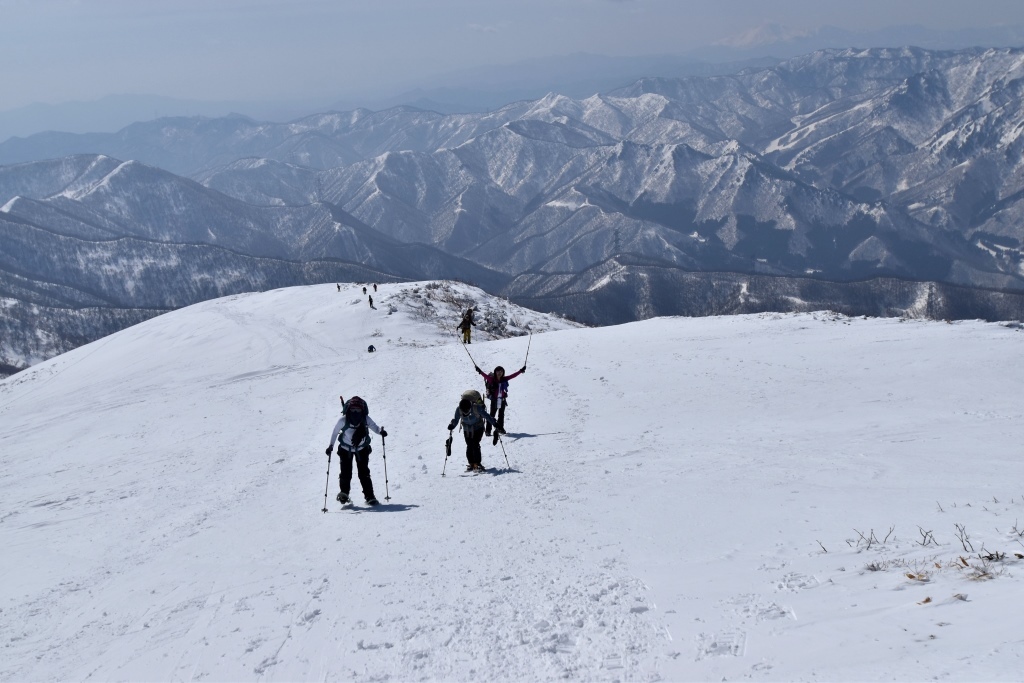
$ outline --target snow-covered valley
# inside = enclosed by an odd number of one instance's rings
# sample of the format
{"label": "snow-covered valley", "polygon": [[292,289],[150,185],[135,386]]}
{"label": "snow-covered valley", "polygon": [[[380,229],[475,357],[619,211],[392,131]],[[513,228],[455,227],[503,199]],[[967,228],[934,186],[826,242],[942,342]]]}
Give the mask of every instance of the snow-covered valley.
{"label": "snow-covered valley", "polygon": [[[1024,654],[1019,615],[1024,596],[1024,488],[1021,329],[1004,325],[845,318],[828,313],[658,319],[593,330],[511,306],[464,285],[382,284],[371,309],[355,286],[319,285],[217,299],[168,313],[49,360],[0,383],[0,680],[758,680],[1017,680]],[[381,507],[338,510],[337,460],[330,469],[329,514],[323,514],[329,433],[338,415],[338,394],[365,397],[375,422],[387,428],[387,484],[380,438],[374,435],[371,468]],[[484,369],[521,367],[529,344],[528,372],[511,382],[504,448],[484,443],[485,474],[465,475],[460,435],[446,464],[443,445],[460,392],[481,385],[466,352]],[[498,340],[481,329],[465,349],[454,334],[458,305],[477,299]]]}

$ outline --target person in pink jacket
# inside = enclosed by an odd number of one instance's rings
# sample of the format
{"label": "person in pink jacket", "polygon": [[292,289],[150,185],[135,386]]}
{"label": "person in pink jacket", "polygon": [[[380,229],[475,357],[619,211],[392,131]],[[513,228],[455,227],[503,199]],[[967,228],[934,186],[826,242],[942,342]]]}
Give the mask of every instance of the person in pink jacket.
{"label": "person in pink jacket", "polygon": [[[496,417],[496,423],[500,429],[504,431],[504,416],[508,392],[508,382],[526,372],[525,364],[520,370],[506,376],[503,366],[495,366],[493,373],[485,373],[478,366],[474,366],[476,370],[484,379],[487,397],[490,401],[489,413],[492,418]],[[491,427],[487,424],[485,435],[491,435]],[[494,444],[497,440],[498,432],[494,433]]]}

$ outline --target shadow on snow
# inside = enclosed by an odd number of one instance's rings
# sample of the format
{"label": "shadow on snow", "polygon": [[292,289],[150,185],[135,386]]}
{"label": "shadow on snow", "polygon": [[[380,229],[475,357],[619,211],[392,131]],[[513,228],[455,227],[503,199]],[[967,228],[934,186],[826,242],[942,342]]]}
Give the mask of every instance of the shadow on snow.
{"label": "shadow on snow", "polygon": [[335,510],[329,510],[329,513],[337,514],[341,514],[370,512],[374,513],[381,512],[402,512],[411,510],[420,506],[414,505],[394,503],[381,503],[375,506],[366,506],[358,505],[347,508]]}
{"label": "shadow on snow", "polygon": [[509,432],[504,435],[505,440],[514,441],[526,438],[534,438],[551,435],[562,434],[565,432],[554,432],[538,434],[522,433],[517,433]]}

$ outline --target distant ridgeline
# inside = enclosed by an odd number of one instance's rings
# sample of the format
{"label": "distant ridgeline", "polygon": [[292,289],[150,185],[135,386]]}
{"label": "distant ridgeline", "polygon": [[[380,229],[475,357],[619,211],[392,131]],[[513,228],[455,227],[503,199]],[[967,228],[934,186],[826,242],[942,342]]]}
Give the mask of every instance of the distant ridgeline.
{"label": "distant ridgeline", "polygon": [[445,115],[411,108],[319,114],[286,124],[257,123],[243,117],[159,119],[109,134],[45,133],[0,143],[0,366],[9,373],[168,309],[223,295],[300,284],[351,281],[461,279],[529,306],[601,325],[666,314],[699,315],[828,308],[853,314],[1020,320],[1024,302],[1024,49],[979,49],[941,52],[909,49],[827,50],[735,75],[643,80],[614,92],[577,101],[554,94],[482,114]]}

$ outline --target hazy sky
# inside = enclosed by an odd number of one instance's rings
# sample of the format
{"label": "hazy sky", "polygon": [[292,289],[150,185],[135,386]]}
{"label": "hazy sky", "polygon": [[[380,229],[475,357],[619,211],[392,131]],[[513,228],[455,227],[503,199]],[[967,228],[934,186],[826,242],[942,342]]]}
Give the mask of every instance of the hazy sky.
{"label": "hazy sky", "polygon": [[478,65],[505,64],[529,58],[583,52],[611,55],[677,54],[743,33],[769,21],[802,31],[827,24],[860,31],[898,24],[919,24],[936,30],[1024,23],[1024,0],[622,0],[0,0],[0,111],[36,102],[57,103],[72,100],[93,100],[108,94],[145,93],[200,100],[337,99],[364,93],[386,94],[413,87],[432,75]]}

